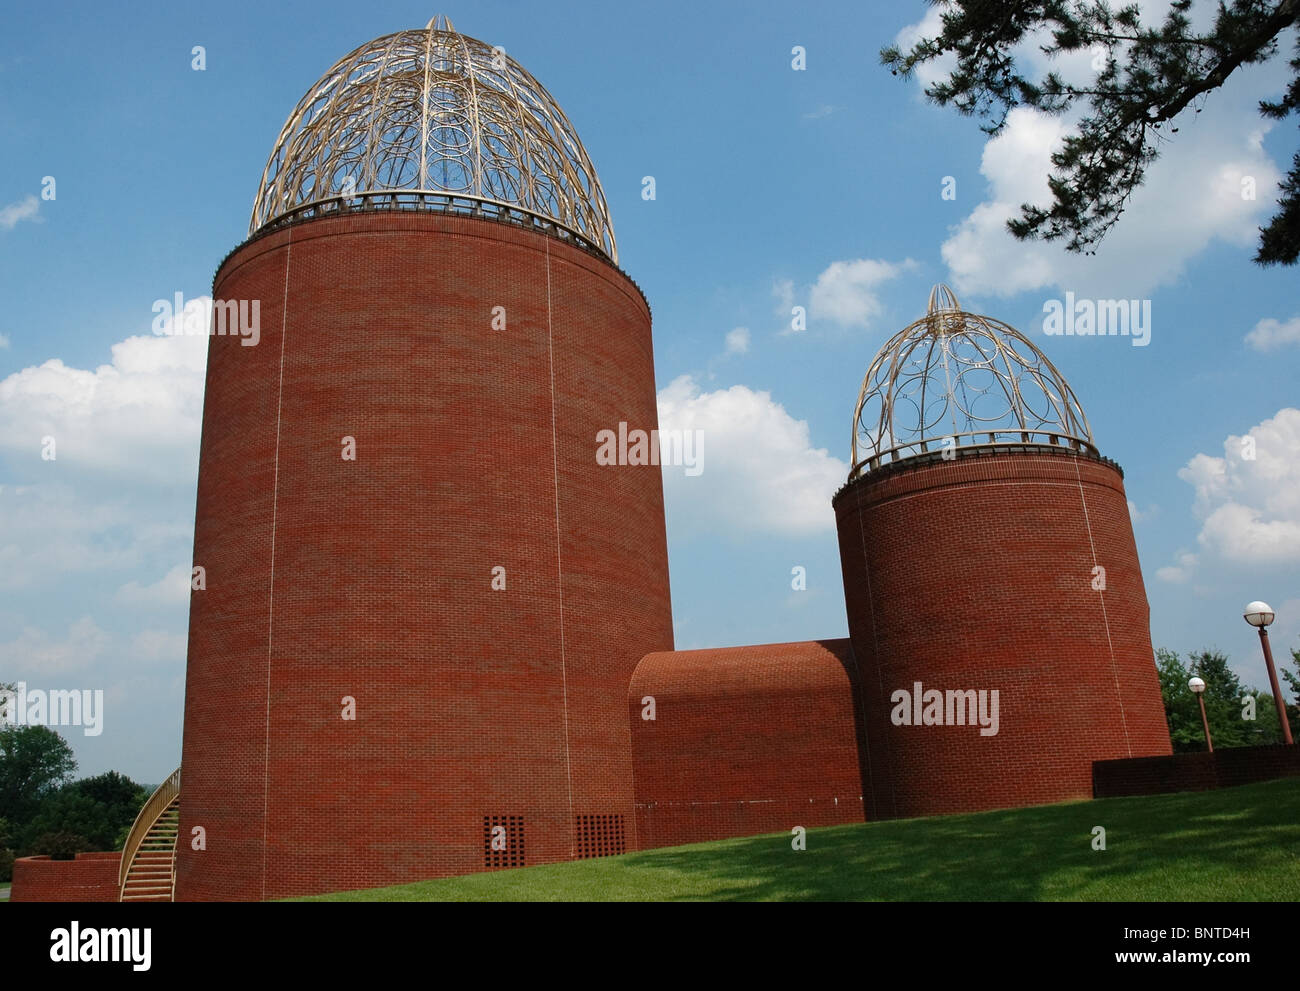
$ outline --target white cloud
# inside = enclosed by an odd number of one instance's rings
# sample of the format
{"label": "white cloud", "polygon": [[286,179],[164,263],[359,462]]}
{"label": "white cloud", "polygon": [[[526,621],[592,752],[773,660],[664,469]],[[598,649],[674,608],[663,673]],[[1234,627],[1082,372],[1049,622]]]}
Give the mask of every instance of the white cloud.
{"label": "white cloud", "polygon": [[811,291],[811,314],[817,318],[824,318],[841,325],[866,327],[883,312],[883,307],[876,290],[885,283],[895,278],[903,271],[916,265],[910,258],[899,264],[869,259],[832,262],[819,276]]}
{"label": "white cloud", "polygon": [[830,116],[834,113],[836,108],[832,105],[824,104],[819,106],[816,110],[803,114],[803,119],[810,120],[822,119]]}
{"label": "white cloud", "polygon": [[777,535],[799,535],[832,530],[835,522],[829,499],[847,478],[848,464],[812,445],[807,421],[797,420],[769,395],[741,385],[705,393],[691,376],[680,376],[658,393],[660,430],[700,430],[703,434],[703,472],[688,478],[680,467],[664,468],[665,497],[672,524],[707,531]]}
{"label": "white cloud", "polygon": [[782,326],[779,332],[781,336],[800,332],[806,329],[806,310],[800,322],[801,327],[796,329],[796,321],[794,312],[795,302],[795,292],[793,279],[778,279],[773,282],[772,295],[776,302],[772,312]]}
{"label": "white cloud", "polygon": [[135,568],[161,553],[174,561],[192,536],[193,506],[177,502],[174,497],[161,500],[143,486],[82,488],[59,481],[32,485],[0,484],[0,591],[66,581],[94,572]]}
{"label": "white cloud", "polygon": [[153,584],[142,586],[133,580],[119,587],[116,596],[119,600],[127,604],[150,605],[167,605],[188,604],[191,592],[192,570],[188,564],[180,564],[169,570],[166,575]]}
{"label": "white cloud", "polygon": [[1224,457],[1196,454],[1179,473],[1179,477],[1195,488],[1194,511],[1203,523],[1197,540],[1203,551],[1225,562],[1242,565],[1280,564],[1300,561],[1300,409],[1286,408],[1252,428],[1243,436],[1228,436],[1223,445]]}
{"label": "white cloud", "polygon": [[0,208],[0,229],[10,230],[22,220],[28,220],[36,218],[39,212],[39,199],[34,195],[28,195],[24,199]]}
{"label": "white cloud", "polygon": [[[1276,610],[1276,621],[1270,628],[1270,637],[1274,643],[1274,651],[1281,654],[1276,659],[1291,666],[1289,655],[1291,649],[1300,646],[1300,598],[1290,598],[1279,602],[1274,600],[1268,603]],[[1283,690],[1290,698],[1291,694],[1284,683]]]}
{"label": "white cloud", "polygon": [[[1273,62],[1233,76],[1207,99],[1201,113],[1178,120],[1179,133],[1166,132],[1159,156],[1126,206],[1123,216],[1089,256],[1068,253],[1060,242],[1018,241],[1006,230],[1006,220],[1018,216],[1023,202],[1047,207],[1052,200],[1046,180],[1053,167],[1050,159],[1076,120],[1053,117],[1022,106],[1011,111],[1002,133],[986,142],[980,168],[989,185],[983,201],[974,206],[941,248],[957,291],[1007,296],[1055,285],[1088,297],[1147,297],[1154,288],[1175,282],[1189,261],[1218,239],[1247,249],[1256,245],[1259,227],[1272,212],[1280,171],[1262,148],[1264,136],[1273,125],[1258,116],[1259,97],[1284,88],[1287,78],[1284,58]],[[1014,55],[1028,76],[1055,69],[1071,85],[1091,78],[1091,52],[1084,50],[1050,60],[1039,50],[1039,36],[1018,45]],[[940,31],[937,6],[919,23],[899,32],[900,45]],[[949,60],[917,72],[922,86],[947,76],[954,64]],[[1257,198],[1243,199],[1243,180],[1252,179]],[[1147,4],[1144,21],[1164,15],[1157,4]],[[1193,19],[1213,16],[1202,9]]]}
{"label": "white cloud", "polygon": [[4,334],[0,332],[0,349],[8,349],[11,345],[10,339]]}
{"label": "white cloud", "polygon": [[773,281],[772,294],[777,301],[774,311],[775,315],[784,318],[788,317],[794,304],[794,284],[792,279],[778,279]]}
{"label": "white cloud", "polygon": [[31,627],[24,627],[16,639],[0,644],[0,668],[8,672],[17,672],[19,676],[33,676],[39,674],[56,674],[84,669],[100,657],[110,641],[110,635],[99,628],[90,616],[83,616],[71,624],[65,637],[53,638],[44,631]]}
{"label": "white cloud", "polygon": [[[196,477],[207,336],[132,336],[112,346],[112,363],[91,370],[73,367],[56,358],[0,379],[0,458],[9,480],[0,483],[0,590],[35,589],[95,581],[92,575],[119,572],[102,580],[109,594],[126,579],[144,574],[150,582],[189,554],[193,530],[192,486]],[[158,593],[158,605],[166,599],[162,588],[141,589],[137,579],[122,588],[119,601],[140,604],[147,593]],[[42,437],[54,437],[56,460],[42,461]]]}
{"label": "white cloud", "polygon": [[1158,513],[1158,507],[1154,505],[1150,505],[1146,510],[1142,510],[1131,500],[1127,500],[1127,504],[1131,522],[1135,525],[1141,521],[1148,520]]}
{"label": "white cloud", "polygon": [[[958,290],[1006,295],[1051,286],[1071,289],[1084,296],[1143,298],[1156,288],[1176,281],[1188,261],[1217,239],[1246,248],[1253,244],[1272,204],[1269,194],[1280,174],[1261,147],[1268,125],[1252,118],[1237,101],[1217,100],[1182,131],[1148,170],[1145,183],[1135,192],[1119,222],[1096,248],[1097,256],[1070,255],[1059,243],[1016,240],[1006,229],[1006,220],[1019,215],[1021,203],[1048,204],[1051,199],[1047,184],[1051,155],[1070,131],[1066,122],[1023,107],[1010,114],[1005,132],[986,143],[980,170],[989,182],[988,200],[976,206],[941,248]],[[1252,177],[1261,193],[1257,200],[1244,200],[1240,194],[1244,177]]]}
{"label": "white cloud", "polygon": [[1182,584],[1190,581],[1197,564],[1197,554],[1184,551],[1177,555],[1175,564],[1159,568],[1156,573],[1159,580],[1177,584]]}
{"label": "white cloud", "polygon": [[175,661],[183,664],[187,656],[188,639],[186,634],[154,630],[147,630],[138,633],[132,638],[129,653],[131,658],[146,661]]}
{"label": "white cloud", "polygon": [[70,467],[174,482],[192,477],[197,465],[207,344],[207,335],[132,336],[112,346],[112,363],[91,370],[70,367],[57,358],[20,370],[0,381],[0,450],[32,466],[41,465],[43,437],[55,438],[55,459],[42,464],[53,477]]}
{"label": "white cloud", "polygon": [[1267,351],[1276,350],[1289,345],[1300,345],[1300,315],[1283,323],[1275,319],[1269,318],[1260,320],[1245,339],[1246,344],[1259,351]]}
{"label": "white cloud", "polygon": [[744,327],[738,327],[726,334],[726,355],[744,354],[749,351],[751,340],[750,331]]}
{"label": "white cloud", "polygon": [[[193,545],[194,498],[207,335],[154,336],[146,331],[114,344],[109,363],[87,369],[57,358],[0,379],[0,678],[41,686],[103,688],[109,713],[107,734],[89,747],[78,733],[69,738],[85,774],[113,767],[150,780],[162,776],[157,751],[179,748],[175,719],[159,720],[156,714],[180,712],[186,650],[187,562]],[[57,439],[57,461],[40,459],[40,438],[48,433]],[[150,607],[147,624],[120,616],[124,609]],[[107,617],[126,628],[108,627]]]}

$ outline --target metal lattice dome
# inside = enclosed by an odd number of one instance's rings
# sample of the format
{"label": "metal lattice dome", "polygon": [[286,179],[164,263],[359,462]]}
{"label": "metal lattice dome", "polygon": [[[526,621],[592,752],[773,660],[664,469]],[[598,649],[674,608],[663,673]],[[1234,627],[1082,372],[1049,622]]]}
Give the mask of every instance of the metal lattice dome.
{"label": "metal lattice dome", "polygon": [[250,224],[250,233],[284,222],[355,207],[425,209],[492,215],[539,226],[597,249],[617,263],[617,248],[604,194],[593,166],[570,121],[544,87],[502,50],[455,32],[449,20],[438,17],[424,29],[399,32],[366,43],[336,63],[301,100],[282,129],[262,177]]}
{"label": "metal lattice dome", "polygon": [[1051,446],[1097,454],[1090,428],[1076,396],[1048,358],[1026,337],[1000,320],[963,311],[950,288],[938,284],[931,292],[926,314],[890,339],[876,355],[864,379],[855,411],[850,479],[895,462],[928,453],[976,447]]}

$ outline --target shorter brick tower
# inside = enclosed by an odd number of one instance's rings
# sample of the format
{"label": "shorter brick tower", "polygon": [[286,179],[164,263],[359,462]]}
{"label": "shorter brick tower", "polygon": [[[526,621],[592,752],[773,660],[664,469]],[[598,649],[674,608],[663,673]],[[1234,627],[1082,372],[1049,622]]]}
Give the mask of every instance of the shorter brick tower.
{"label": "shorter brick tower", "polygon": [[834,497],[851,640],[861,673],[858,686],[867,734],[864,807],[868,819],[1010,807],[1090,797],[1093,760],[1171,753],[1149,635],[1148,607],[1119,466],[1098,454],[1082,408],[1054,366],[1027,338],[1000,321],[964,312],[951,292],[940,285],[932,294],[927,314],[892,338],[879,352],[865,378],[856,411],[850,482]]}

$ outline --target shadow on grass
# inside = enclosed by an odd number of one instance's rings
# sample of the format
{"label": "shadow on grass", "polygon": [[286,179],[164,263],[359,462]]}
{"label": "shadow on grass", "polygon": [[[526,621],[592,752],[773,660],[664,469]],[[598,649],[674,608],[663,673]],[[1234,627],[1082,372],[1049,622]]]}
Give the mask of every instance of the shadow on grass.
{"label": "shadow on grass", "polygon": [[[710,900],[1055,900],[1294,899],[1300,891],[1300,782],[1291,779],[1220,791],[1081,802],[1017,810],[826,828],[809,831],[806,852],[792,852],[789,834],[627,854],[627,866],[702,877]],[[1093,827],[1105,828],[1106,850],[1093,850]],[[700,897],[686,891],[676,898]]]}

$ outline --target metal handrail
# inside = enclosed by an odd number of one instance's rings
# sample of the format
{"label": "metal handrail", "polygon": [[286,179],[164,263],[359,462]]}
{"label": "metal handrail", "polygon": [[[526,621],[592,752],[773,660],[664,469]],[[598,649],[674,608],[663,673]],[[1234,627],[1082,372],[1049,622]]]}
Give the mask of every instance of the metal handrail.
{"label": "metal handrail", "polygon": [[610,253],[591,238],[548,215],[539,213],[517,205],[477,195],[428,189],[376,189],[357,191],[349,195],[337,194],[298,204],[273,217],[253,233],[261,234],[304,219],[385,210],[428,211],[500,220],[552,234],[562,240],[570,241],[583,249],[612,260]]}
{"label": "metal handrail", "polygon": [[181,768],[178,767],[155,791],[146,802],[137,816],[124,844],[119,873],[119,899],[124,888],[129,870],[142,842],[156,821],[178,796],[180,792]]}
{"label": "metal handrail", "polygon": [[[968,450],[976,448],[1005,447],[1057,447],[1098,456],[1098,450],[1088,439],[1070,435],[1057,430],[1029,430],[1010,428],[1004,429],[967,431],[951,435],[954,449]],[[869,472],[923,454],[939,452],[944,449],[943,441],[948,438],[936,437],[897,446],[877,452],[853,465],[849,476],[851,480],[864,472]]]}

